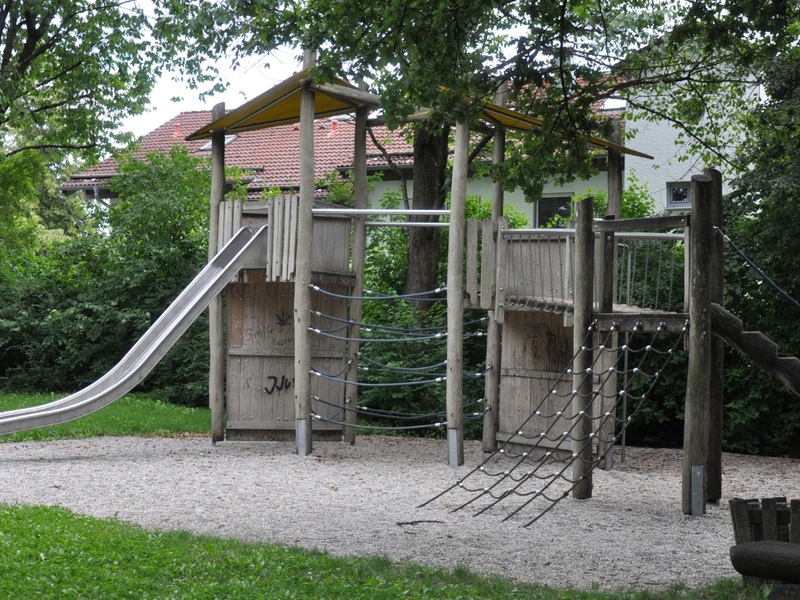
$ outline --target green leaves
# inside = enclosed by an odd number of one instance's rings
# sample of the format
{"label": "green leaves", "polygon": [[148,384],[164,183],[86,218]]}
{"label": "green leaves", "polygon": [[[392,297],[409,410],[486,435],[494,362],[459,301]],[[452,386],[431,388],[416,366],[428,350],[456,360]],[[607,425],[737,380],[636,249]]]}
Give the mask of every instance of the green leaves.
{"label": "green leaves", "polygon": [[0,59],[0,69],[4,74],[0,81],[0,131],[3,153],[13,154],[28,148],[47,148],[78,152],[89,158],[97,157],[123,138],[114,132],[125,116],[141,112],[148,100],[162,57],[152,51],[147,42],[149,24],[141,9],[131,3],[97,3],[86,0],[45,0],[35,3],[25,3],[16,0],[8,2],[0,20],[0,41],[4,50]]}
{"label": "green leaves", "polygon": [[[46,253],[31,256],[27,263],[20,262],[19,252],[14,258],[21,275],[15,285],[0,289],[8,299],[0,305],[0,386],[12,389],[55,391],[75,390],[95,380],[116,363],[207,262],[209,176],[208,161],[190,156],[185,149],[177,148],[168,153],[149,154],[144,160],[129,154],[121,157],[120,176],[112,183],[123,199],[111,208],[99,233],[86,232],[81,236],[54,242],[46,246]],[[202,404],[207,396],[208,342],[206,317],[202,315],[143,383],[144,389],[161,389],[162,398],[181,404]],[[5,160],[10,164],[23,158],[21,154]]]}

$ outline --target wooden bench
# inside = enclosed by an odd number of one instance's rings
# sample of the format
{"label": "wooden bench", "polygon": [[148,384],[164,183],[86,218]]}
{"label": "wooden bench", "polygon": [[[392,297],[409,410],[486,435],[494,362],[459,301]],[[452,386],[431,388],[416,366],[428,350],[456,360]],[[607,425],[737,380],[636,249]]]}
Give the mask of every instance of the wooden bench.
{"label": "wooden bench", "polygon": [[745,585],[754,589],[765,584],[772,587],[768,600],[800,600],[800,499],[788,502],[786,498],[766,498],[761,500],[753,499],[746,500],[734,499],[729,502],[736,545],[731,548],[730,553],[733,566],[743,577]]}

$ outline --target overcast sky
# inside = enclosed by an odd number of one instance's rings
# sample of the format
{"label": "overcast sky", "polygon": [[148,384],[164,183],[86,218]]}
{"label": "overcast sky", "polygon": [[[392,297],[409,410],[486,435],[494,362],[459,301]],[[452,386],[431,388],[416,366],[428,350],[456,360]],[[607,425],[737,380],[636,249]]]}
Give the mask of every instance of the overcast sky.
{"label": "overcast sky", "polygon": [[[123,129],[133,132],[137,137],[145,135],[181,112],[204,110],[210,110],[218,102],[225,102],[228,109],[236,108],[256,96],[269,89],[298,71],[302,65],[294,58],[299,51],[286,51],[272,56],[267,60],[254,61],[249,65],[244,65],[232,72],[229,67],[230,61],[220,60],[215,64],[228,87],[227,92],[210,97],[204,102],[199,101],[197,90],[188,90],[182,84],[172,81],[172,74],[164,74],[151,94],[151,108],[147,113],[126,119],[123,124]],[[171,102],[172,97],[182,97],[181,102]],[[265,62],[270,64],[267,69]]]}

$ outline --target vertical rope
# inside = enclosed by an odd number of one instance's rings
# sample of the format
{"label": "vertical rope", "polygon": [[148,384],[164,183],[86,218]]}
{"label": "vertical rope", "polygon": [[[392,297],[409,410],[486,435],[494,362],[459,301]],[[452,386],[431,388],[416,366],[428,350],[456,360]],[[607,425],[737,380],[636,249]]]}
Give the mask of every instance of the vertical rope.
{"label": "vertical rope", "polygon": [[560,288],[561,300],[563,301],[567,300],[567,294],[565,293],[564,282],[564,272],[563,249],[563,237],[560,233],[557,239],[559,258],[558,262],[559,266],[560,276]]}
{"label": "vertical rope", "polygon": [[554,283],[552,263],[552,243],[551,238],[548,237],[545,245],[547,252],[548,263],[549,273],[550,295],[551,302],[554,300]]}
{"label": "vertical rope", "polygon": [[668,296],[667,312],[672,311],[673,301],[674,277],[677,259],[676,258],[676,252],[678,247],[676,243],[672,241],[672,247],[670,253],[672,258],[671,262],[670,271],[670,278]]}
{"label": "vertical rope", "polygon": [[658,308],[658,302],[661,284],[662,258],[663,254],[664,242],[657,242],[659,250],[658,261],[658,265],[656,281],[656,288],[655,299],[653,308]]}
{"label": "vertical rope", "polygon": [[648,277],[649,266],[650,260],[650,240],[645,240],[645,267],[643,283],[642,288],[642,301],[640,305],[642,307],[646,307],[646,297]]}

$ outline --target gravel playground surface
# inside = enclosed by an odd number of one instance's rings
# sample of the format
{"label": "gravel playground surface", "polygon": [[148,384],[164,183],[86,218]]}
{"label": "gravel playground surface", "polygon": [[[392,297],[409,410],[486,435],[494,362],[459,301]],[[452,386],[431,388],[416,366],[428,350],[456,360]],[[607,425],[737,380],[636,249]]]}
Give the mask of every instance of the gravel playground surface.
{"label": "gravel playground surface", "polygon": [[315,548],[337,555],[384,555],[393,559],[451,568],[461,564],[474,571],[554,586],[589,589],[594,582],[602,589],[664,589],[678,581],[695,588],[717,578],[735,576],[727,553],[734,540],[726,502],[732,497],[800,496],[800,461],[728,454],[723,455],[723,500],[701,518],[686,517],[681,513],[680,488],[681,454],[679,450],[628,448],[626,463],[620,464],[618,447],[614,471],[596,471],[592,500],[566,499],[530,527],[521,527],[538,513],[531,507],[505,523],[502,509],[474,517],[474,511],[449,512],[471,497],[464,491],[451,492],[421,509],[415,507],[445,490],[484,459],[478,442],[466,442],[466,466],[456,469],[446,466],[446,447],[442,441],[362,435],[354,447],[344,443],[316,443],[313,457],[296,457],[293,442],[225,442],[213,447],[207,438],[109,438],[0,444],[0,503],[58,505],[89,516],[117,518],[149,528],[186,530],[226,537]]}

